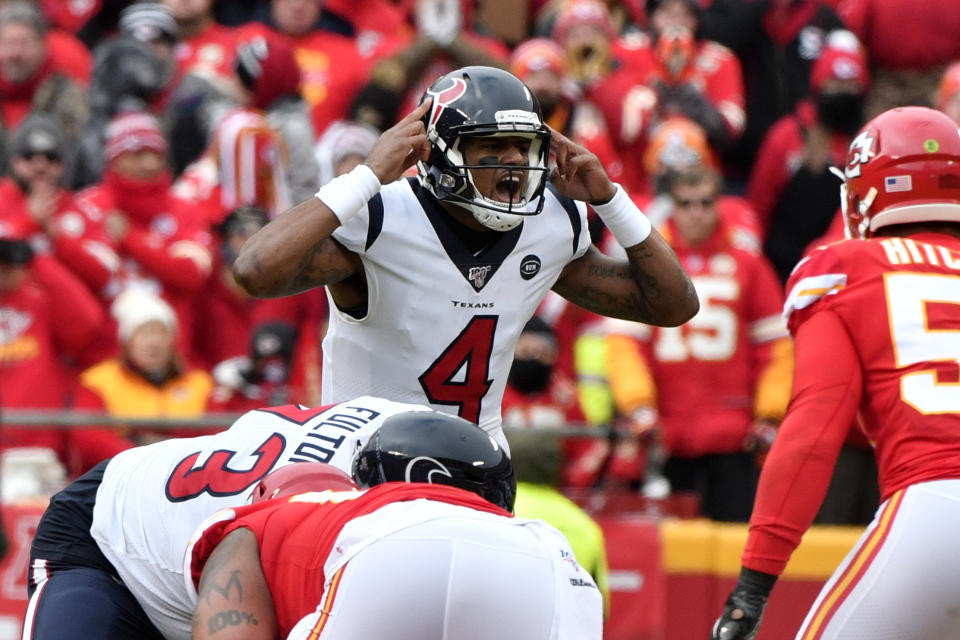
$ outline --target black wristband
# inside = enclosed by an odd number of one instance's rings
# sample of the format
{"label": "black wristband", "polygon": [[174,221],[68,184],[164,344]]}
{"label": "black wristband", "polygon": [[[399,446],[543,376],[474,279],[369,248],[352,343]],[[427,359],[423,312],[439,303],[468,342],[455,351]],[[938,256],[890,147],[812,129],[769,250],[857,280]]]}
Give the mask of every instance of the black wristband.
{"label": "black wristband", "polygon": [[762,594],[765,597],[769,595],[777,580],[778,576],[757,571],[742,567],[737,584],[738,588],[743,587],[753,592]]}

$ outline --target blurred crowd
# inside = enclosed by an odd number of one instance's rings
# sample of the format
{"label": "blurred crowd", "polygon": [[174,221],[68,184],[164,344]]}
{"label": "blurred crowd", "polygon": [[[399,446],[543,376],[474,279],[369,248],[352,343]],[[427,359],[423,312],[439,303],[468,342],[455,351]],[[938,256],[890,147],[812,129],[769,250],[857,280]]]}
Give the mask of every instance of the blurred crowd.
{"label": "blurred crowd", "polygon": [[[596,154],[674,247],[697,288],[702,311],[683,328],[655,328],[594,317],[552,294],[519,340],[502,411],[507,429],[616,425],[614,437],[567,437],[558,482],[566,489],[617,488],[659,499],[681,490],[699,495],[702,514],[719,520],[744,521],[750,513],[758,472],[790,397],[792,346],[779,316],[789,272],[811,245],[841,239],[839,180],[829,170],[842,165],[852,137],[866,120],[891,106],[933,105],[960,122],[960,4],[885,0],[126,0],[4,0],[0,8],[0,408],[93,410],[124,418],[184,418],[296,402],[317,406],[328,299],[320,288],[284,299],[250,299],[232,279],[231,266],[244,240],[280,213],[363,161],[381,132],[410,110],[436,76],[463,65],[491,65],[513,71],[538,96],[547,122]],[[4,424],[0,432],[3,460],[37,448],[52,451],[66,478],[125,448],[190,430],[30,429]],[[876,505],[875,471],[867,443],[853,424],[821,521],[866,523]],[[591,237],[607,253],[621,250],[594,216]]]}

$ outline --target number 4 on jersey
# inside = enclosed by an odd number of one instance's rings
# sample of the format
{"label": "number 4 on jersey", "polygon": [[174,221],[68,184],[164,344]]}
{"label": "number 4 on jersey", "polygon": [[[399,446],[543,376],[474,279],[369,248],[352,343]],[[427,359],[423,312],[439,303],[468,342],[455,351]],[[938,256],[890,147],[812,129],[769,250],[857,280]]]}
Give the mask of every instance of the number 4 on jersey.
{"label": "number 4 on jersey", "polygon": [[[475,316],[443,352],[418,379],[429,401],[435,404],[458,406],[458,416],[475,423],[479,422],[482,399],[493,382],[488,377],[494,337],[498,316]],[[461,369],[465,369],[461,381],[453,380]]]}

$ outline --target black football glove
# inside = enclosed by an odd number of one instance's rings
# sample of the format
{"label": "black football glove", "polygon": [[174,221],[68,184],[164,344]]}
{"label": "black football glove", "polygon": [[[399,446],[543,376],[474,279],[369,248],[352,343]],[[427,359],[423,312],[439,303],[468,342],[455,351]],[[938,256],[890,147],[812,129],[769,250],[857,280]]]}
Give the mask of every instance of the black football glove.
{"label": "black football glove", "polygon": [[769,594],[778,576],[776,576],[743,568],[737,584],[725,602],[724,611],[714,624],[711,634],[711,640],[751,640],[756,637]]}

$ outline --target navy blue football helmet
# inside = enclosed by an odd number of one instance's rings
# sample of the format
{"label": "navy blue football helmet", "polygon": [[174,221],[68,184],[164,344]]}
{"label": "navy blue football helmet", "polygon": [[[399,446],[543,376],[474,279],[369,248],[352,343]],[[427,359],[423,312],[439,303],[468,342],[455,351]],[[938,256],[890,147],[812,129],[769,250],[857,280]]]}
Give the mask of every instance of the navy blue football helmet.
{"label": "navy blue football helmet", "polygon": [[353,461],[352,475],[358,486],[366,488],[386,482],[420,482],[453,486],[468,490],[505,509],[512,512],[516,493],[516,482],[512,463],[503,448],[488,434],[476,425],[458,417],[436,412],[412,411],[395,415],[387,419],[357,454]]}
{"label": "navy blue football helmet", "polygon": [[[525,216],[539,214],[543,206],[543,194],[549,175],[550,130],[543,123],[539,101],[520,79],[506,71],[492,67],[472,66],[459,69],[442,76],[432,84],[423,97],[434,99],[431,108],[423,117],[431,150],[428,162],[418,162],[419,177],[423,186],[440,200],[455,204],[469,210],[476,220],[486,227],[498,231],[506,231],[519,225]],[[463,152],[463,137],[506,136],[530,138],[526,165],[466,164]],[[518,201],[503,202],[481,194],[474,184],[470,169],[506,169],[506,180],[513,182],[520,191]]]}

